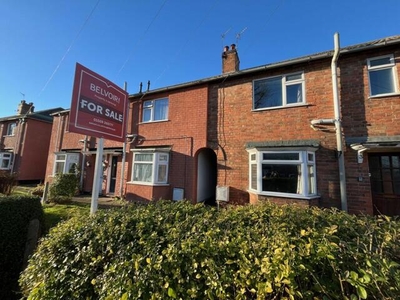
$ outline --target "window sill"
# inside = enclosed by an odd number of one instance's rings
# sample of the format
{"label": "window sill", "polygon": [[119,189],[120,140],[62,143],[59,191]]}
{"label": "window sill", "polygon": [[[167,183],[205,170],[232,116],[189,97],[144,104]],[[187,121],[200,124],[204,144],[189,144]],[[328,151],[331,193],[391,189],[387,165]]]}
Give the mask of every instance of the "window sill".
{"label": "window sill", "polygon": [[138,123],[139,125],[150,124],[158,123],[169,122],[168,118],[167,120],[159,120],[155,121],[141,122]]}
{"label": "window sill", "polygon": [[295,199],[310,200],[320,198],[320,195],[312,195],[308,196],[295,194],[279,193],[275,192],[259,192],[252,190],[248,190],[249,193],[252,193],[259,196],[265,196],[285,198]]}
{"label": "window sill", "polygon": [[393,93],[389,94],[382,94],[370,96],[369,97],[368,99],[376,99],[383,98],[396,97],[400,96],[400,93]]}
{"label": "window sill", "polygon": [[255,109],[250,110],[253,112],[258,112],[270,110],[286,109],[293,108],[304,107],[311,106],[311,104],[303,103],[299,104],[295,104],[283,106],[271,107]]}
{"label": "window sill", "polygon": [[142,182],[141,182],[130,181],[126,183],[132,185],[137,185],[152,186],[167,186],[171,185],[167,183],[165,184],[150,183]]}

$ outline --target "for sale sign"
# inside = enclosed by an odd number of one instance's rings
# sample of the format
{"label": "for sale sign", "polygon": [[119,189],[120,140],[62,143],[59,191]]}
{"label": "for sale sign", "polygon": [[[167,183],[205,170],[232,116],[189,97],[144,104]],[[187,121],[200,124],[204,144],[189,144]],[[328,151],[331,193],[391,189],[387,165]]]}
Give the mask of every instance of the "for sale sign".
{"label": "for sale sign", "polygon": [[69,124],[69,131],[83,134],[95,137],[124,142],[126,131],[128,96],[127,92],[122,89],[105,78],[77,63],[76,67],[71,106]]}

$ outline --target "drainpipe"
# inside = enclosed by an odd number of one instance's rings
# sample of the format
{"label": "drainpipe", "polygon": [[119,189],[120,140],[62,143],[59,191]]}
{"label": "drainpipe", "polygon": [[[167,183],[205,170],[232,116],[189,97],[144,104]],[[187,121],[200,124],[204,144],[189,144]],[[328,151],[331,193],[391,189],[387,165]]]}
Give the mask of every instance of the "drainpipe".
{"label": "drainpipe", "polygon": [[334,114],[337,145],[338,156],[339,172],[340,185],[341,201],[341,209],[347,212],[347,202],[346,179],[345,174],[344,155],[343,148],[342,131],[342,127],[340,119],[340,106],[338,92],[337,64],[340,52],[339,38],[339,34],[335,32],[334,39],[334,53],[331,64],[332,80],[333,95],[334,105]]}
{"label": "drainpipe", "polygon": [[[126,154],[126,147],[127,145],[126,136],[124,136],[123,146],[122,155],[121,177],[120,180],[120,197],[122,200],[124,191],[123,186],[125,176],[125,172]],[[127,132],[128,125],[129,119],[129,106],[130,108],[129,99],[129,95],[127,101],[128,102],[127,109],[127,110],[125,113],[125,135]],[[124,90],[127,91],[127,82],[125,82],[124,85]]]}

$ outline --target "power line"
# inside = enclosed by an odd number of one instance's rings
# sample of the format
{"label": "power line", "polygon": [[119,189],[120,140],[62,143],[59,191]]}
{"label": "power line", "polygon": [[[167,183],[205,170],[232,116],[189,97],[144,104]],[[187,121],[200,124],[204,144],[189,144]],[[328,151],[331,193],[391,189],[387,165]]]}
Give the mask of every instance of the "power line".
{"label": "power line", "polygon": [[138,41],[134,47],[134,50],[130,53],[128,57],[118,72],[117,75],[121,74],[120,73],[124,68],[132,56],[135,49],[141,42],[146,35],[150,28],[154,22],[158,17],[161,11],[165,5],[167,1],[168,0],[164,0],[156,14]]}
{"label": "power line", "polygon": [[41,97],[40,96],[46,88],[53,78],[57,72],[59,68],[78,38],[83,30],[99,4],[100,0],[98,0],[83,24],[79,30],[77,34],[66,51],[56,67],[51,75],[38,95],[37,98]]}

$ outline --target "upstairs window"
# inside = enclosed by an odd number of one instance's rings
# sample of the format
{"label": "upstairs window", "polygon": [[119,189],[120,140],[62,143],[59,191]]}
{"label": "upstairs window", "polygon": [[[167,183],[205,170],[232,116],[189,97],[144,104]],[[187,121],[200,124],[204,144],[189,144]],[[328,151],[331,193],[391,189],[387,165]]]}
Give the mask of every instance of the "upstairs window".
{"label": "upstairs window", "polygon": [[252,148],[249,152],[249,188],[259,194],[265,195],[285,197],[300,198],[316,196],[315,156],[314,151],[305,150],[303,151],[260,151]]}
{"label": "upstairs window", "polygon": [[53,172],[53,175],[59,174],[72,173],[76,172],[79,161],[79,153],[59,153],[55,154],[55,160]]}
{"label": "upstairs window", "polygon": [[6,135],[9,136],[13,136],[15,134],[16,122],[12,122],[14,123],[9,123],[7,127],[7,131]]}
{"label": "upstairs window", "polygon": [[146,101],[143,102],[142,121],[143,122],[150,122],[167,120],[168,118],[168,110],[169,102],[167,98],[163,98],[165,99],[150,100]]}
{"label": "upstairs window", "polygon": [[253,83],[253,110],[269,108],[282,107],[301,104],[305,103],[304,72],[289,74],[287,75],[256,80]]}
{"label": "upstairs window", "polygon": [[11,168],[12,157],[12,153],[4,152],[0,152],[0,170],[10,170]]}
{"label": "upstairs window", "polygon": [[397,92],[397,88],[395,70],[395,63],[393,55],[384,56],[368,59],[368,71],[369,79],[370,95],[373,96],[389,95]]}
{"label": "upstairs window", "polygon": [[153,184],[167,184],[168,180],[169,153],[166,152],[148,151],[134,153],[134,159],[132,173],[132,181],[136,183]]}

